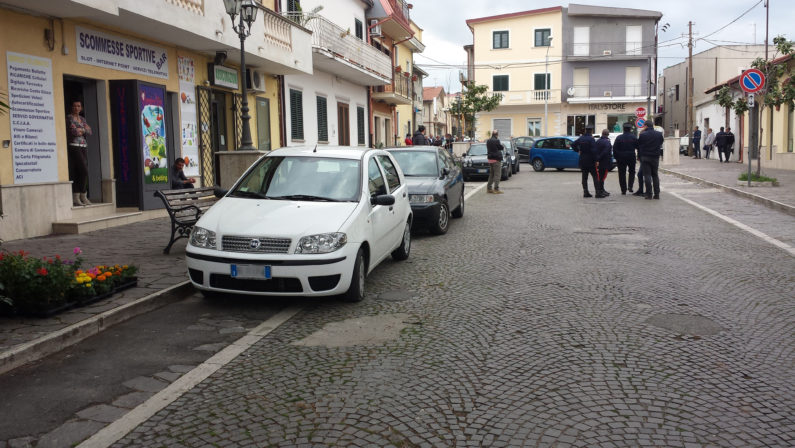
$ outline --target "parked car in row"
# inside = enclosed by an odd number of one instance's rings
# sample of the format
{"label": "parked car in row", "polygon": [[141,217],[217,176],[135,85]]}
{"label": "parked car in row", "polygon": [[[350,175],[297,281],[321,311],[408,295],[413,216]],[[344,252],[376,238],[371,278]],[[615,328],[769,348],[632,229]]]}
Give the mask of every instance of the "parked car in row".
{"label": "parked car in row", "polygon": [[441,148],[433,146],[412,146],[414,147],[388,149],[400,166],[406,180],[411,207],[413,214],[413,227],[426,227],[434,234],[444,234],[449,230],[449,217],[460,218],[464,213],[464,183],[462,171],[453,159],[449,152]]}
{"label": "parked car in row", "polygon": [[514,145],[513,140],[500,140],[509,156],[510,162],[511,175],[519,172],[519,159]]}
{"label": "parked car in row", "polygon": [[537,137],[523,136],[525,137],[518,137],[513,139],[517,154],[520,161],[530,162],[529,154],[534,142]]}
{"label": "parked car in row", "polygon": [[192,230],[186,250],[186,262],[191,283],[206,295],[225,293],[289,296],[326,296],[342,294],[347,301],[359,301],[365,296],[365,278],[378,264],[390,255],[397,260],[406,260],[410,255],[412,214],[406,178],[392,155],[382,150],[342,147],[320,150],[304,147],[279,148],[256,161],[223,197],[201,217]]}
{"label": "parked car in row", "polygon": [[[462,161],[463,175],[465,182],[474,177],[488,177],[490,168],[487,157],[487,148],[486,143],[473,143],[463,156]],[[506,180],[512,175],[511,168],[511,161],[510,156],[507,151],[503,151],[503,159],[501,176],[501,180]]]}
{"label": "parked car in row", "polygon": [[[574,150],[572,146],[576,138],[567,136],[558,137],[540,138],[535,141],[530,153],[530,160],[534,170],[540,172],[547,168],[555,168],[561,171],[567,168],[579,168],[579,154]],[[609,169],[612,171],[616,165],[616,160],[611,156],[611,165]]]}

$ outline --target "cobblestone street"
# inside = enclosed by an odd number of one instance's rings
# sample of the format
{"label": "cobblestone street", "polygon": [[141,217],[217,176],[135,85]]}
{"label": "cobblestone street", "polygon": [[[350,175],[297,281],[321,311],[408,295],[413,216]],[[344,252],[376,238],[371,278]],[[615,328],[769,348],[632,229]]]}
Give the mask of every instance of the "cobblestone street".
{"label": "cobblestone street", "polygon": [[[582,199],[578,172],[521,173],[503,185],[504,196],[477,194],[468,203],[466,217],[454,221],[447,236],[416,235],[408,263],[386,262],[368,278],[369,298],[360,304],[304,302],[305,310],[122,439],[115,446],[397,446],[791,446],[795,443],[793,359],[793,291],[795,264],[789,254],[667,194],[667,186],[697,190],[665,175],[660,202],[617,194],[613,174],[607,181],[614,194],[607,200]],[[384,343],[341,346],[295,344],[331,323],[374,316],[396,316],[403,330]],[[713,231],[695,231],[706,225]]]}

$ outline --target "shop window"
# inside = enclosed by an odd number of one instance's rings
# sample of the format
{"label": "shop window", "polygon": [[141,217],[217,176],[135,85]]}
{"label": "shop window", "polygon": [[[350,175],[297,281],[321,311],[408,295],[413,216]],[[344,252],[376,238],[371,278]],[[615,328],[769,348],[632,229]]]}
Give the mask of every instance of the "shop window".
{"label": "shop window", "polygon": [[568,135],[575,136],[582,135],[585,133],[585,129],[586,125],[595,126],[595,115],[569,115],[567,118],[567,129]]}

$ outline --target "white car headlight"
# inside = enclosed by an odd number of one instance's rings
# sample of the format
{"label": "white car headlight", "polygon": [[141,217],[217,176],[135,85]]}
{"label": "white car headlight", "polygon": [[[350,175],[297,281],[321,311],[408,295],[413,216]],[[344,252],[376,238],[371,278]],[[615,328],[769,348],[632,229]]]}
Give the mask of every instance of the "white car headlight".
{"label": "white car headlight", "polygon": [[410,203],[429,203],[434,202],[434,196],[432,195],[428,195],[410,194],[409,197]]}
{"label": "white car headlight", "polygon": [[216,249],[216,233],[214,232],[200,227],[194,226],[191,232],[190,239],[190,244],[196,247],[211,249]]}
{"label": "white car headlight", "polygon": [[343,247],[347,241],[347,235],[344,233],[335,232],[337,233],[329,233],[306,236],[301,238],[296,246],[295,253],[300,254],[317,254],[333,252]]}

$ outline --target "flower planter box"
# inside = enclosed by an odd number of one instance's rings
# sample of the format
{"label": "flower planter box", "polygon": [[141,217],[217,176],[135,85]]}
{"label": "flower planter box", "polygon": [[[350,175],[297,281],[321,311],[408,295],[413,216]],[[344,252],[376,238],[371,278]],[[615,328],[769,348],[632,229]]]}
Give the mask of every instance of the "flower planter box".
{"label": "flower planter box", "polygon": [[47,318],[71,309],[89,305],[112,296],[117,293],[130,288],[137,286],[137,277],[133,277],[116,286],[106,293],[96,295],[89,297],[68,301],[50,306],[32,307],[28,309],[15,309],[9,306],[4,306],[0,307],[0,315],[9,316],[30,317]]}

